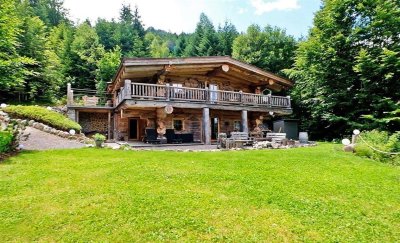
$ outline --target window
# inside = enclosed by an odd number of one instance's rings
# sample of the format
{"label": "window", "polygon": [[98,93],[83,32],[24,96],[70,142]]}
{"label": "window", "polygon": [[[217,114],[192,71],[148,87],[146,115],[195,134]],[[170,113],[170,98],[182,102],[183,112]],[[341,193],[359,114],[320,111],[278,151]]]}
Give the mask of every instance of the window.
{"label": "window", "polygon": [[177,131],[182,131],[183,129],[183,120],[181,119],[173,119],[173,128]]}
{"label": "window", "polygon": [[234,121],[234,131],[240,131],[241,129],[241,121]]}
{"label": "window", "polygon": [[173,83],[172,86],[175,87],[174,90],[175,93],[179,93],[183,92],[183,90],[179,88],[183,87],[182,86],[182,84],[180,83]]}

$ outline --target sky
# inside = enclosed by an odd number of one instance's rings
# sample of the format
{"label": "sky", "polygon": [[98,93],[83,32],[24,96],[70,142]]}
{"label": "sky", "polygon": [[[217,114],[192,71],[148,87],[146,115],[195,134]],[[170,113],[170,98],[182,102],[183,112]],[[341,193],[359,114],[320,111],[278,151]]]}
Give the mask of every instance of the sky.
{"label": "sky", "polygon": [[213,22],[216,29],[219,23],[223,24],[227,20],[231,21],[240,32],[246,31],[247,27],[252,24],[256,24],[263,26],[268,24],[286,29],[287,33],[296,37],[306,36],[310,27],[311,27],[314,13],[319,9],[321,4],[320,0],[64,0],[64,5],[69,11],[69,15],[74,21],[81,22],[88,18],[93,24],[99,17],[109,20],[113,19],[118,19],[120,7],[124,4],[129,4],[133,7],[137,5],[144,24],[146,28],[151,26],[155,28],[178,33],[184,32],[189,33],[194,32],[196,24],[199,20],[200,13],[204,12]]}

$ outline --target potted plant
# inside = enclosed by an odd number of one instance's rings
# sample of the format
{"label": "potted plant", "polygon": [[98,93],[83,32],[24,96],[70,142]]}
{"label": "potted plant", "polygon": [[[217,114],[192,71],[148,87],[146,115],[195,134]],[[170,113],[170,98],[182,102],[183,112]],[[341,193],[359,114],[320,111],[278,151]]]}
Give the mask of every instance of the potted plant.
{"label": "potted plant", "polygon": [[96,133],[93,137],[95,141],[96,147],[101,148],[103,143],[106,139],[107,138],[103,135],[98,133]]}

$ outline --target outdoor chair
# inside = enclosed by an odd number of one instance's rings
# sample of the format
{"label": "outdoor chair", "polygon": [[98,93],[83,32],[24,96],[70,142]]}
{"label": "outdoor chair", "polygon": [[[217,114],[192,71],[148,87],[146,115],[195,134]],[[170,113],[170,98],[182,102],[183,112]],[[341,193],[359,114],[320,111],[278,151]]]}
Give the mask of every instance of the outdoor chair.
{"label": "outdoor chair", "polygon": [[173,129],[166,129],[166,134],[165,134],[167,139],[167,143],[182,143],[182,139],[177,137],[175,133],[175,130]]}
{"label": "outdoor chair", "polygon": [[145,131],[146,135],[145,140],[146,143],[160,143],[160,140],[157,138],[158,136],[156,129],[146,129]]}

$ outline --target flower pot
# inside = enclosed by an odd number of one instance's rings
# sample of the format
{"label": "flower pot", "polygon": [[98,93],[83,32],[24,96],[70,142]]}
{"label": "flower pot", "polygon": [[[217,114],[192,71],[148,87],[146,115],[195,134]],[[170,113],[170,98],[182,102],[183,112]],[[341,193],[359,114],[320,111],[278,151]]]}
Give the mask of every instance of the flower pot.
{"label": "flower pot", "polygon": [[101,148],[103,143],[103,141],[101,140],[95,140],[96,147]]}

